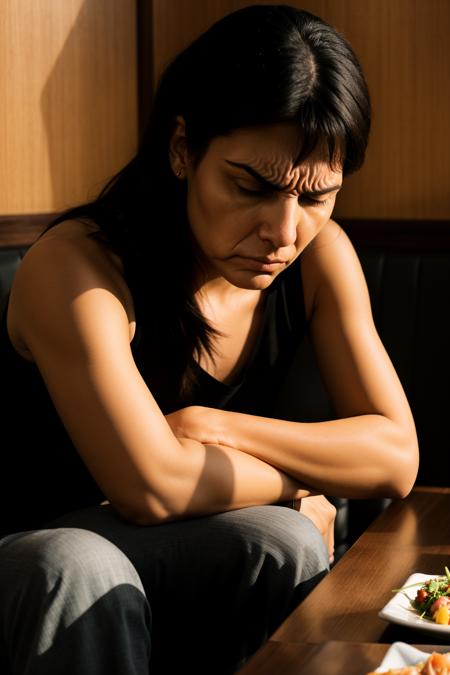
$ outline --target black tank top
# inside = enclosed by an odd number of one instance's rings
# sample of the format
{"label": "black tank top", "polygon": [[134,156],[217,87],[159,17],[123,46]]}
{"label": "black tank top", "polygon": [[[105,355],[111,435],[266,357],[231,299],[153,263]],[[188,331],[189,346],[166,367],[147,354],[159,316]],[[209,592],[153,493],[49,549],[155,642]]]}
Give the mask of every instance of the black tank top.
{"label": "black tank top", "polygon": [[[0,537],[11,532],[40,527],[47,521],[71,510],[100,503],[105,498],[79,456],[58,416],[36,365],[25,360],[13,348],[7,332],[5,307],[0,322],[0,368],[3,397],[1,428],[1,450],[2,482],[0,493]],[[277,406],[277,399],[306,327],[306,321],[299,259],[273,281],[266,293],[261,329],[251,356],[238,380],[229,386],[215,379],[196,365],[196,383],[188,399],[182,400],[182,405],[199,405],[270,417],[283,416]],[[138,368],[145,378],[147,352],[142,334],[138,325],[131,347]],[[153,392],[157,401],[159,393]]]}

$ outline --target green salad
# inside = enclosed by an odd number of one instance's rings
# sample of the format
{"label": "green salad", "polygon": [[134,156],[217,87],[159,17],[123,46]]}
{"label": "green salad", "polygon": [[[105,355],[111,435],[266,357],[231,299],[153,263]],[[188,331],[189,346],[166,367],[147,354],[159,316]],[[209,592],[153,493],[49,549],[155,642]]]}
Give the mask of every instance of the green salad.
{"label": "green salad", "polygon": [[394,589],[394,592],[402,592],[408,589],[419,585],[420,587],[417,591],[416,596],[412,599],[408,597],[412,606],[419,614],[423,618],[427,618],[439,624],[446,625],[450,625],[450,570],[446,566],[444,575],[432,578],[423,583],[421,582],[399,589]]}

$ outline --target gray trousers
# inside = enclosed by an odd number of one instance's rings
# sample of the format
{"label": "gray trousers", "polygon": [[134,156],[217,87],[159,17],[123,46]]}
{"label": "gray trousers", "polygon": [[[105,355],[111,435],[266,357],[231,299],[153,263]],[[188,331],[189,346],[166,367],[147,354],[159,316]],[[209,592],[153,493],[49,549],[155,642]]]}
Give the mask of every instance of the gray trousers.
{"label": "gray trousers", "polygon": [[2,675],[152,675],[192,672],[197,674],[228,675],[236,672],[328,570],[327,553],[319,532],[309,520],[294,510],[280,506],[254,507],[151,527],[135,526],[120,519],[109,506],[99,506],[71,513],[51,523],[47,529],[10,535],[0,541],[0,664]]}

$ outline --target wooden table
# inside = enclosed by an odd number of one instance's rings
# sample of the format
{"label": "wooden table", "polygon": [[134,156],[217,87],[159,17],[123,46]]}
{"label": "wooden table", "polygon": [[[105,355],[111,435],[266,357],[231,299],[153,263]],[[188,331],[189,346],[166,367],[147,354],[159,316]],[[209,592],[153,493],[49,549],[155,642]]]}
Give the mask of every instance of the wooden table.
{"label": "wooden table", "polygon": [[443,574],[444,565],[450,566],[450,488],[415,488],[408,498],[392,503],[372,524],[313,591],[292,613],[273,635],[270,640],[249,662],[239,675],[289,675],[302,672],[316,673],[314,662],[322,664],[318,673],[330,675],[337,673],[363,673],[378,665],[389,645],[398,640],[417,645],[429,645],[428,650],[450,651],[450,639],[446,643],[437,634],[423,632],[387,623],[378,618],[378,612],[392,596],[391,589],[400,587],[413,572]]}
{"label": "wooden table", "polygon": [[[388,644],[358,643],[331,641],[314,645],[310,645],[275,641],[271,640],[264,645],[237,675],[363,675],[378,667],[390,645]],[[415,646],[424,651],[449,651],[449,647],[416,644]]]}

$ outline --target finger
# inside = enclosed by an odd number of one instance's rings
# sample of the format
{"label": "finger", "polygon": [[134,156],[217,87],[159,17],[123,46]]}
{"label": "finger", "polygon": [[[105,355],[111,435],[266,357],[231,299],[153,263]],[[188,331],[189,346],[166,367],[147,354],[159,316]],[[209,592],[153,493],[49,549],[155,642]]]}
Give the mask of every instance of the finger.
{"label": "finger", "polygon": [[334,535],[334,520],[330,525],[328,529],[328,546],[329,562],[332,563],[334,562],[334,553],[335,549],[334,542],[335,544]]}

